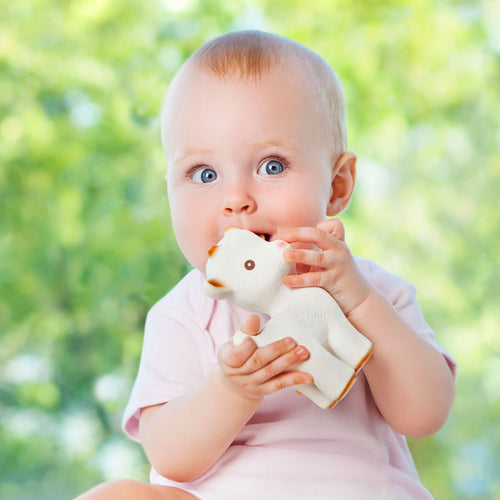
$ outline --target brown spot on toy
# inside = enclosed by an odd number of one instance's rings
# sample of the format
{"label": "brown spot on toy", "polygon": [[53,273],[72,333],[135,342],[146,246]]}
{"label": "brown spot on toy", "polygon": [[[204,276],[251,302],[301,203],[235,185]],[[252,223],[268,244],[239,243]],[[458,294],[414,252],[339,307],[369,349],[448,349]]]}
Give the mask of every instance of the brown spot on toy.
{"label": "brown spot on toy", "polygon": [[344,389],[340,396],[329,405],[328,408],[331,409],[335,407],[338,402],[343,399],[343,398],[348,392],[356,380],[356,376],[354,375]]}
{"label": "brown spot on toy", "polygon": [[366,363],[371,357],[373,353],[373,348],[371,348],[364,358],[363,358],[355,369],[355,373],[357,374],[363,367]]}
{"label": "brown spot on toy", "polygon": [[211,279],[206,281],[214,287],[219,288],[223,288],[224,286],[225,285],[216,280]]}
{"label": "brown spot on toy", "polygon": [[209,258],[210,257],[212,257],[215,253],[218,248],[218,246],[216,245],[214,246],[212,246],[208,251]]}

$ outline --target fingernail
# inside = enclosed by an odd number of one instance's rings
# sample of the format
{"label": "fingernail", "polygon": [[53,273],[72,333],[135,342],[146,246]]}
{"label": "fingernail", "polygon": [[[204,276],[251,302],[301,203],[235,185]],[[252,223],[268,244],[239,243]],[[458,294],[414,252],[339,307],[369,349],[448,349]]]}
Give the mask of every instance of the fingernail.
{"label": "fingernail", "polygon": [[291,346],[295,344],[295,342],[292,338],[288,337],[284,339],[284,341],[287,346]]}
{"label": "fingernail", "polygon": [[302,359],[307,357],[308,355],[308,353],[306,349],[302,347],[300,347],[296,352],[297,356]]}

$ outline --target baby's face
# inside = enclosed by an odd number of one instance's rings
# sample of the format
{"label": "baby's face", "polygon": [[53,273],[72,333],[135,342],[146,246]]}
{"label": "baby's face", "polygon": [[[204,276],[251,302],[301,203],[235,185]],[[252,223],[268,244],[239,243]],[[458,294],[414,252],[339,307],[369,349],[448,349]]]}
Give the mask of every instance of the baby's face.
{"label": "baby's face", "polygon": [[293,227],[314,226],[326,216],[332,191],[333,154],[325,136],[322,117],[308,97],[304,86],[298,77],[278,68],[262,76],[261,80],[220,79],[195,69],[185,70],[173,84],[165,108],[163,128],[167,169],[168,192],[173,228],[180,248],[192,265],[204,273],[209,248],[217,243],[222,236],[226,227],[231,225],[267,235],[271,240],[281,230]]}

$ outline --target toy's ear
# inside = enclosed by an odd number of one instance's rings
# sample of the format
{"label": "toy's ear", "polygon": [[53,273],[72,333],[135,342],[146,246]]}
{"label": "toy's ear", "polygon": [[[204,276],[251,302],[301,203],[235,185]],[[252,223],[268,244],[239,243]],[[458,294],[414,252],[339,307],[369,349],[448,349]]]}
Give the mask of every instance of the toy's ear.
{"label": "toy's ear", "polygon": [[354,188],[356,176],[356,164],[357,156],[352,152],[346,152],[341,155],[334,166],[331,187],[331,194],[327,211],[327,216],[335,216],[347,208],[350,202]]}

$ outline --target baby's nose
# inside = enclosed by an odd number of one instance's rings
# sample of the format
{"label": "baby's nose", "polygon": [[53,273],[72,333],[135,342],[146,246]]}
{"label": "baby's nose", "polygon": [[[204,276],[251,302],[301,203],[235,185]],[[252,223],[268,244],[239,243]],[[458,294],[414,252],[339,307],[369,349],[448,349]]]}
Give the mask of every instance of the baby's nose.
{"label": "baby's nose", "polygon": [[244,186],[240,186],[239,188],[234,188],[227,192],[223,205],[223,211],[224,215],[228,216],[245,213],[248,214],[255,212],[257,205],[254,198]]}

